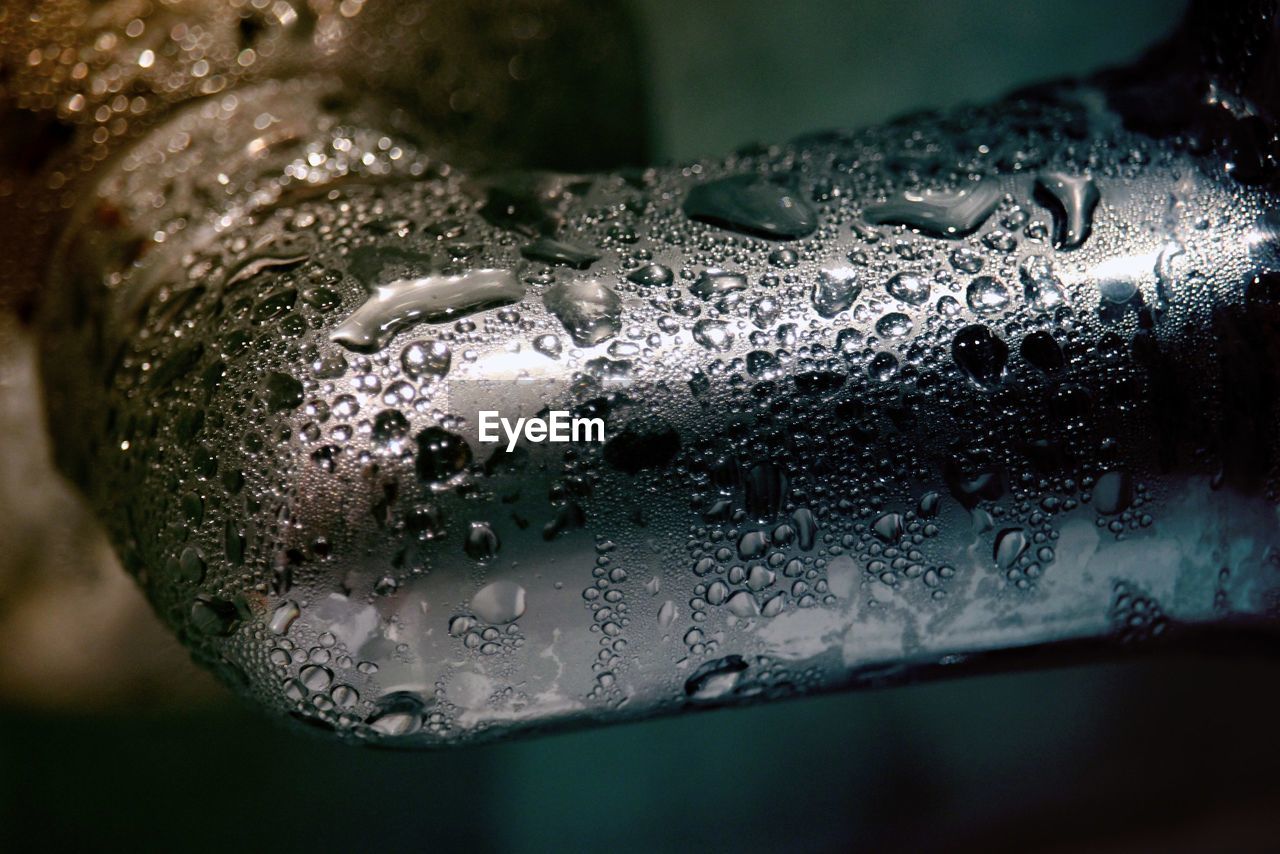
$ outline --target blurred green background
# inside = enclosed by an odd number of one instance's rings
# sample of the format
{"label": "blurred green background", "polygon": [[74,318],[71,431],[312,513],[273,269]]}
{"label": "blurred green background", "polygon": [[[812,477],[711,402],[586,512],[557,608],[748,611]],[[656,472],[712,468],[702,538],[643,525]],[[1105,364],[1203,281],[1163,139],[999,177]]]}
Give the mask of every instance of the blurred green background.
{"label": "blurred green background", "polygon": [[413,754],[351,749],[278,728],[229,702],[192,711],[84,716],[8,711],[0,715],[0,849],[38,834],[41,850],[340,852],[384,851],[563,852],[942,850],[1163,851],[1267,850],[1274,843],[1280,806],[1277,673],[1273,662],[1222,657],[1050,670],[785,702],[445,752]]}
{"label": "blurred green background", "polygon": [[[1190,850],[1267,847],[1280,811],[1277,669],[1270,660],[1235,655],[1182,660],[1142,659],[801,700],[439,753],[405,754],[347,749],[279,728],[226,696],[194,705],[144,703],[107,712],[0,707],[0,851],[37,839],[44,850],[295,851],[435,850],[558,852],[940,850]],[[630,0],[646,61],[651,147],[660,158],[683,159],[830,126],[859,126],[913,110],[979,100],[1045,77],[1078,74],[1132,58],[1175,25],[1183,4],[1166,2],[907,2]]]}
{"label": "blurred green background", "polygon": [[657,157],[679,160],[724,153],[749,142],[780,142],[808,131],[873,124],[917,110],[992,99],[1009,90],[1049,78],[1083,75],[1106,65],[1128,62],[1176,26],[1186,5],[1185,0],[965,0],[783,0],[629,0],[625,4],[636,22],[646,58],[652,147]]}

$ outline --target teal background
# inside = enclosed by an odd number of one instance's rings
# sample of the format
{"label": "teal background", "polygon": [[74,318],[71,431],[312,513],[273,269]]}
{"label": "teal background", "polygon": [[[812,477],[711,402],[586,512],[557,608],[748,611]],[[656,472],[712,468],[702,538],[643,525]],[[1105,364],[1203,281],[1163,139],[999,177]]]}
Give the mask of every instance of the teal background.
{"label": "teal background", "polygon": [[975,0],[627,0],[645,58],[652,147],[657,157],[679,159],[722,154],[748,142],[780,142],[807,131],[872,124],[914,111],[993,99],[1006,91],[1050,78],[1084,75],[1105,65],[1127,62],[1178,25],[1185,0],[1074,0],[1070,2]]}
{"label": "teal background", "polygon": [[85,716],[7,711],[0,718],[0,851],[24,850],[13,839],[39,839],[40,850],[339,852],[389,851],[552,852],[1000,851],[1184,851],[1265,850],[1273,844],[1280,805],[1277,674],[1273,660],[1226,656],[1077,667],[798,700],[436,753],[396,753],[348,748],[278,727],[231,703],[182,712]]}

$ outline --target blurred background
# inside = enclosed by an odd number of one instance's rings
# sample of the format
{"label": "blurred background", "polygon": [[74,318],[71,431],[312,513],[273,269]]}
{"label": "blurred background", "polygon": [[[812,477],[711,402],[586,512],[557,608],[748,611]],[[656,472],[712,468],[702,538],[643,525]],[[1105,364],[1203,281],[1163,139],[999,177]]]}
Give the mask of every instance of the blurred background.
{"label": "blurred background", "polygon": [[[1280,802],[1277,667],[1273,660],[1240,654],[1173,659],[1145,658],[794,701],[439,753],[405,754],[342,747],[279,727],[244,707],[193,665],[151,614],[78,501],[49,467],[29,345],[13,319],[0,318],[0,839],[58,849],[342,851],[457,846],[469,851],[574,851],[1115,850],[1267,850],[1276,840]],[[627,0],[644,56],[649,150],[658,161],[715,155],[752,141],[780,141],[808,130],[878,122],[903,113],[985,99],[1047,77],[1077,75],[1134,58],[1176,25],[1183,6],[1176,1],[1000,2],[689,0]]]}

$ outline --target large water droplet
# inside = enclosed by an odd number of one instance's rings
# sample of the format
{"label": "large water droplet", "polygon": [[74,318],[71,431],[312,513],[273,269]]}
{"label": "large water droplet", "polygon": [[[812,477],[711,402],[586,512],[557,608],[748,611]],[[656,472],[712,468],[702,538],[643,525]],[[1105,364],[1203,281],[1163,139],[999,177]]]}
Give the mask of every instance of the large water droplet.
{"label": "large water droplet", "polygon": [[990,276],[979,276],[972,280],[966,291],[966,300],[971,310],[977,313],[991,313],[999,311],[1007,305],[1009,298],[1007,287],[999,280]]}
{"label": "large water droplet", "polygon": [[479,590],[472,598],[470,605],[473,612],[484,622],[492,624],[502,624],[514,621],[525,613],[526,603],[526,591],[522,586],[514,582],[504,580],[492,582]]}
{"label": "large water droplet", "polygon": [[729,331],[728,324],[722,321],[706,319],[693,324],[693,337],[700,344],[710,350],[717,351],[725,351],[731,347],[734,335]]}
{"label": "large water droplet", "polygon": [[684,203],[685,213],[691,218],[744,233],[777,239],[793,239],[806,236],[816,230],[817,216],[804,200],[778,185],[753,175],[738,175],[701,184],[689,191]]}
{"label": "large water droplet", "polygon": [[1105,473],[1099,477],[1094,487],[1092,496],[1095,509],[1102,514],[1112,514],[1119,513],[1128,508],[1133,500],[1133,487],[1132,478],[1127,471],[1113,470]]}
{"label": "large water droplet", "polygon": [[378,699],[375,710],[366,721],[369,726],[380,735],[394,737],[414,734],[421,729],[427,704],[418,695],[405,691],[396,691],[384,695]]}
{"label": "large water droplet", "polygon": [[1041,312],[1049,311],[1064,304],[1066,300],[1061,282],[1055,274],[1050,262],[1042,256],[1036,255],[1026,258],[1020,267],[1020,276],[1024,289],[1024,296],[1027,303],[1033,310]]}
{"label": "large water droplet", "polygon": [[856,280],[854,272],[846,267],[820,272],[812,294],[812,302],[818,313],[825,318],[832,318],[852,305],[861,291],[861,284]]}
{"label": "large water droplet", "polygon": [[999,185],[994,181],[985,179],[972,185],[953,191],[928,190],[921,192],[904,192],[882,203],[867,206],[864,210],[864,219],[874,224],[899,224],[918,229],[935,236],[953,238],[970,234],[985,222],[999,202],[1001,195]]}
{"label": "large water droplet", "polygon": [[545,237],[541,237],[521,249],[522,257],[552,265],[567,266],[581,271],[588,268],[601,256],[583,247]]}
{"label": "large water droplet", "polygon": [[706,702],[715,700],[729,694],[736,686],[741,676],[748,668],[747,662],[740,655],[731,655],[720,659],[705,663],[696,670],[685,683],[684,690],[689,699],[694,702]]}
{"label": "large water droplet", "polygon": [[901,514],[894,512],[889,512],[883,514],[872,523],[872,530],[879,539],[886,543],[895,543],[900,540],[904,532],[904,521]]}
{"label": "large water droplet", "polygon": [[381,349],[399,330],[418,322],[436,322],[454,319],[476,311],[516,302],[524,297],[525,287],[509,270],[481,269],[458,275],[434,275],[396,280],[377,286],[367,300],[330,333],[331,339],[353,350]]}
{"label": "large water droplet", "polygon": [[1021,356],[1028,362],[1046,373],[1054,372],[1064,366],[1065,358],[1061,347],[1048,331],[1038,330],[1030,333],[1023,338],[1020,349]]}
{"label": "large water droplet", "polygon": [[759,606],[754,596],[746,590],[740,590],[729,597],[725,604],[729,611],[740,618],[748,618],[759,614]]}
{"label": "large water droplet", "polygon": [[451,352],[447,344],[440,341],[415,341],[405,346],[401,356],[401,365],[406,374],[414,379],[424,376],[443,376],[447,374],[451,365]]}
{"label": "large water droplet", "polygon": [[899,312],[892,312],[885,315],[878,320],[875,327],[878,335],[885,339],[890,340],[906,337],[912,331],[912,321],[906,314]]}
{"label": "large water droplet", "polygon": [[986,325],[972,324],[958,331],[952,341],[952,356],[955,362],[972,381],[981,387],[991,389],[998,385],[1003,375],[1008,355],[1008,346],[1003,340],[994,335]]}
{"label": "large water droplet", "polygon": [[1055,220],[1055,246],[1062,249],[1072,249],[1082,244],[1090,233],[1093,212],[1101,196],[1092,179],[1056,171],[1042,172],[1036,179],[1036,190],[1053,212]]}
{"label": "large water droplet", "polygon": [[639,268],[627,276],[628,281],[647,287],[664,287],[671,284],[674,278],[671,269],[661,264],[653,263]]}
{"label": "large water droplet", "polygon": [[272,411],[280,412],[294,409],[302,403],[304,394],[304,388],[301,382],[289,374],[278,372],[269,372],[265,380],[265,395],[268,406]]}
{"label": "large water droplet", "polygon": [[1006,569],[1012,566],[1019,559],[1029,546],[1030,542],[1024,530],[1020,528],[1008,528],[1000,531],[996,537],[993,550],[993,559],[999,569]]}
{"label": "large water droplet", "polygon": [[472,459],[472,451],[464,438],[439,427],[428,427],[416,436],[418,448],[416,466],[419,477],[430,482],[446,480],[469,465]]}
{"label": "large water droplet", "polygon": [[887,292],[896,299],[911,305],[921,305],[929,299],[930,293],[930,283],[923,273],[913,270],[905,270],[895,274],[886,281],[885,286]]}
{"label": "large water droplet", "polygon": [[745,290],[748,286],[747,280],[743,275],[719,270],[705,270],[690,288],[691,292],[706,301],[722,295],[736,291]]}
{"label": "large water droplet", "polygon": [[476,560],[487,560],[497,555],[500,547],[500,540],[488,522],[471,522],[464,545],[464,549],[467,555]]}
{"label": "large water droplet", "polygon": [[544,294],[544,302],[548,310],[559,319],[578,346],[593,346],[614,337],[618,333],[621,316],[621,300],[613,290],[597,279],[584,279],[556,284]]}

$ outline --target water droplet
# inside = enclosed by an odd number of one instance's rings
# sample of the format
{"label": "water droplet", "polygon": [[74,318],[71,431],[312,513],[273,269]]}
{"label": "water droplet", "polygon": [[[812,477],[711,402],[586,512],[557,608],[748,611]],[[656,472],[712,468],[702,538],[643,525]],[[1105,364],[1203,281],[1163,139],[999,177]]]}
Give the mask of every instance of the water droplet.
{"label": "water droplet", "polygon": [[1101,297],[1105,301],[1114,305],[1125,305],[1139,296],[1141,282],[1155,275],[1156,253],[1137,255],[1112,257],[1096,265],[1089,270],[1090,277],[1095,281]]}
{"label": "water droplet", "polygon": [[891,340],[904,337],[910,334],[913,325],[911,320],[906,314],[898,312],[891,312],[878,320],[875,327],[877,334],[886,339]]}
{"label": "water droplet", "polygon": [[814,514],[806,507],[800,507],[793,513],[792,520],[796,528],[797,544],[803,551],[809,551],[814,547],[818,526]]}
{"label": "water droplet", "polygon": [[911,305],[921,305],[929,299],[930,293],[930,283],[920,271],[907,270],[896,273],[886,281],[885,286],[887,292],[896,299]]}
{"label": "water droplet", "polygon": [[955,269],[961,272],[971,274],[977,273],[982,267],[984,262],[981,254],[968,246],[961,246],[953,249],[949,256],[950,262]]}
{"label": "water droplet", "polygon": [[473,612],[483,621],[490,624],[504,624],[517,620],[525,613],[526,603],[526,592],[524,587],[512,581],[495,581],[483,587],[472,597],[470,605]]}
{"label": "water droplet", "polygon": [[398,410],[385,410],[375,415],[372,431],[372,439],[379,446],[384,448],[406,437],[410,429],[410,424],[406,417]]}
{"label": "water droplet", "polygon": [[875,355],[868,364],[867,371],[869,378],[879,382],[885,382],[896,376],[899,365],[897,358],[892,354],[887,352],[880,352]]}
{"label": "water droplet", "polygon": [[566,266],[580,270],[588,269],[600,256],[580,246],[546,237],[540,237],[532,243],[522,247],[521,254],[528,259],[552,265]]}
{"label": "water droplet", "polygon": [[279,317],[291,311],[297,299],[298,294],[295,288],[283,288],[265,297],[255,305],[250,318],[255,323],[263,323]]}
{"label": "water droplet", "polygon": [[549,334],[545,334],[536,337],[533,342],[533,346],[536,351],[549,358],[558,359],[562,351],[562,346],[560,340],[557,336]]}
{"label": "water droplet", "polygon": [[279,412],[294,409],[303,402],[304,388],[300,381],[288,374],[277,372],[269,372],[266,377],[265,384],[266,400],[269,408],[273,411]]}
{"label": "water droplet", "polygon": [[981,387],[990,389],[999,385],[1007,362],[1008,346],[1003,340],[995,336],[986,325],[972,324],[958,331],[952,341],[952,356],[954,361],[971,380]]}
{"label": "water droplet", "polygon": [[724,351],[730,349],[734,337],[728,328],[728,324],[722,321],[712,320],[707,319],[696,322],[693,328],[693,337],[700,344],[710,350],[717,351]]}
{"label": "water droplet", "polygon": [[748,374],[758,379],[769,380],[777,379],[781,372],[781,367],[777,358],[771,352],[758,350],[748,353],[746,360]]}
{"label": "water droplet", "polygon": [[269,630],[278,635],[285,635],[293,623],[301,614],[298,604],[290,600],[286,600],[276,607],[272,614],[269,624]]}
{"label": "water droplet", "polygon": [[750,531],[745,533],[739,538],[738,547],[738,557],[743,560],[749,560],[762,556],[768,547],[770,538],[762,531]]}
{"label": "water droplet", "polygon": [[339,708],[346,709],[353,709],[358,703],[360,698],[357,690],[350,685],[342,684],[336,684],[330,692],[330,696],[334,702]]}
{"label": "water droplet", "polygon": [[1049,332],[1041,330],[1030,333],[1023,338],[1020,350],[1022,357],[1029,363],[1047,373],[1051,373],[1063,367],[1065,363],[1065,358],[1061,347]]}
{"label": "water droplet", "polygon": [[725,605],[733,614],[741,618],[748,618],[759,614],[759,606],[754,596],[746,590],[740,590],[729,597]]}
{"label": "water droplet", "polygon": [[721,698],[733,691],[742,675],[749,668],[747,663],[740,655],[732,655],[703,664],[686,681],[684,688],[687,697],[694,702],[707,702]]}
{"label": "water droplet", "polygon": [[1100,194],[1094,182],[1088,177],[1074,176],[1058,171],[1042,172],[1036,179],[1036,189],[1053,213],[1055,221],[1055,247],[1066,250],[1072,249],[1082,244],[1088,237],[1091,229],[1093,213],[1100,198]]}
{"label": "water droplet", "polygon": [[851,306],[861,292],[861,284],[856,280],[854,272],[846,267],[820,272],[812,294],[812,302],[818,313],[825,318],[832,318]]}
{"label": "water droplet", "polygon": [[986,179],[954,191],[927,190],[922,192],[904,192],[882,203],[867,206],[864,210],[864,219],[874,224],[896,224],[905,225],[939,237],[955,238],[970,234],[985,222],[1000,201],[1001,193],[998,182]]}
{"label": "water droplet", "polygon": [[777,300],[772,297],[763,297],[753,302],[750,308],[750,314],[753,324],[762,329],[767,329],[778,317],[780,313],[780,306]]}
{"label": "water droplet", "polygon": [[395,280],[376,287],[366,301],[330,333],[330,339],[354,350],[381,349],[400,330],[415,323],[454,320],[474,312],[516,302],[524,297],[525,287],[509,270],[481,269],[457,275],[436,275]]}
{"label": "water droplet", "polygon": [[653,263],[639,268],[626,277],[629,282],[648,287],[665,287],[670,285],[674,278],[671,269],[661,264]]}
{"label": "water droplet", "polygon": [[1048,259],[1038,255],[1034,255],[1025,259],[1020,267],[1020,275],[1024,290],[1024,296],[1029,307],[1038,312],[1047,312],[1064,304],[1066,300],[1061,281],[1056,276]]}
{"label": "water droplet", "polygon": [[1007,569],[1016,563],[1029,546],[1030,542],[1022,528],[1008,528],[1000,531],[997,535],[994,544],[993,559],[999,569]]}
{"label": "water droplet", "polygon": [[710,300],[714,298],[731,292],[744,290],[749,286],[746,278],[740,274],[711,269],[704,271],[690,288],[691,292],[704,300]]}
{"label": "water droplet", "polygon": [[422,726],[426,705],[418,695],[405,691],[395,691],[380,697],[376,703],[376,708],[366,722],[377,734],[392,737],[410,735],[418,732]]}
{"label": "water droplet", "polygon": [[500,540],[488,522],[471,522],[464,545],[464,549],[467,555],[476,560],[487,560],[496,556],[500,547]]}
{"label": "water droplet", "polygon": [[333,675],[331,670],[323,666],[317,665],[308,665],[299,671],[299,679],[307,689],[313,692],[318,692],[327,690],[331,684]]}
{"label": "water droplet", "polygon": [[178,565],[180,579],[187,583],[197,584],[204,580],[206,569],[206,564],[198,550],[192,547],[186,547],[181,554]]}
{"label": "water droplet", "polygon": [[615,336],[619,330],[621,315],[621,300],[613,290],[597,279],[584,279],[553,285],[544,296],[544,302],[549,311],[559,319],[578,346],[592,346],[603,342]]}
{"label": "water droplet", "polygon": [[469,465],[472,459],[472,451],[464,438],[439,427],[428,427],[416,436],[418,448],[416,466],[419,477],[430,482],[446,480]]}
{"label": "water droplet", "polygon": [[689,191],[684,203],[684,211],[691,218],[736,231],[773,239],[793,239],[806,236],[816,230],[817,220],[815,213],[804,200],[778,185],[753,175],[736,175],[700,184]]}
{"label": "water droplet", "polygon": [[339,353],[323,355],[315,359],[311,365],[312,375],[319,379],[332,379],[342,376],[348,367],[346,360]]}
{"label": "water droplet", "polygon": [[775,267],[786,269],[794,268],[799,262],[799,255],[794,250],[787,248],[779,248],[771,252],[769,256],[769,263]]}
{"label": "water droplet", "polygon": [[1099,477],[1094,487],[1092,496],[1095,509],[1100,513],[1108,515],[1119,513],[1128,508],[1133,500],[1133,488],[1132,479],[1127,471],[1113,470],[1105,473]]}
{"label": "water droplet", "polygon": [[225,600],[203,595],[199,595],[191,607],[190,618],[192,628],[204,635],[223,636],[230,635],[239,626],[239,615],[235,605]]}
{"label": "water droplet", "polygon": [[411,377],[434,376],[441,377],[447,374],[451,365],[451,351],[445,343],[440,341],[416,341],[407,345],[403,350],[401,356],[401,365],[406,374]]}
{"label": "water droplet", "polygon": [[939,315],[946,317],[956,317],[962,312],[963,308],[959,301],[950,295],[945,295],[940,297],[936,305],[936,309]]}
{"label": "water droplet", "polygon": [[977,313],[991,313],[1003,309],[1009,301],[1009,295],[1006,286],[996,278],[989,276],[979,276],[972,280],[966,291],[966,300],[971,310]]}
{"label": "water droplet", "polygon": [[903,537],[904,529],[903,516],[895,512],[889,512],[883,514],[872,523],[872,530],[878,538],[887,543],[895,543]]}

